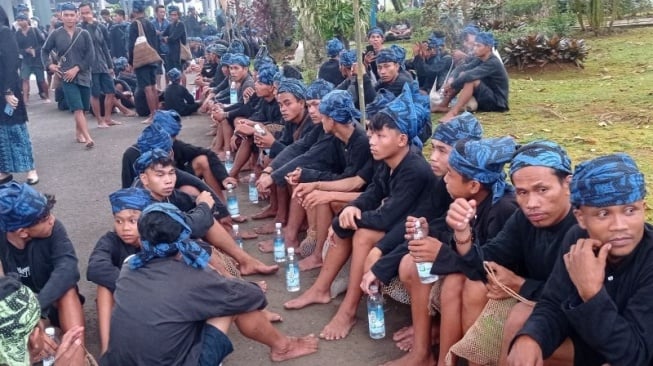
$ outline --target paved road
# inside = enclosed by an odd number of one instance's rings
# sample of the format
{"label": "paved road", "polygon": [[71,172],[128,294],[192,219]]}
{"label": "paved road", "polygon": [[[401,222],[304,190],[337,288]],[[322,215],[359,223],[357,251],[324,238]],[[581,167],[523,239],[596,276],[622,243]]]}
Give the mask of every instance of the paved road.
{"label": "paved road", "polygon": [[[74,125],[71,113],[58,111],[54,104],[43,104],[32,94],[32,104],[28,107],[30,119],[29,127],[34,147],[38,171],[41,181],[36,188],[44,192],[56,194],[57,202],[54,212],[65,225],[77,251],[82,279],[80,283],[81,291],[86,298],[85,310],[88,348],[93,354],[98,355],[95,301],[95,286],[84,279],[88,257],[98,238],[112,227],[112,221],[108,195],[120,187],[120,169],[122,151],[134,142],[144,126],[139,118],[115,118],[124,121],[124,125],[102,130],[96,128],[95,121],[90,117],[91,134],[97,146],[88,152],[74,140]],[[284,363],[288,365],[314,365],[327,363],[345,365],[374,365],[398,357],[401,353],[393,345],[390,339],[392,332],[407,324],[409,316],[409,308],[388,300],[386,316],[388,335],[384,340],[372,341],[367,334],[367,324],[363,301],[358,309],[359,322],[346,340],[334,342],[321,341],[318,354]],[[288,334],[299,334],[318,333],[335,312],[343,296],[336,298],[331,304],[314,306],[298,311],[283,311],[282,303],[295,296],[286,292],[283,276],[279,274],[263,278],[268,281],[269,309],[281,313],[285,321],[277,327]],[[229,334],[235,346],[235,351],[224,363],[229,366],[269,365],[268,348],[243,338],[234,326]],[[180,138],[185,141],[204,146],[208,145],[210,141],[204,134],[209,124],[204,116],[185,117]],[[245,187],[240,187],[241,209],[246,214],[251,214],[260,208],[246,203]],[[271,256],[257,253],[256,241],[246,241],[246,249],[269,263],[273,262]],[[317,275],[317,270],[302,275],[302,288],[306,289]],[[256,223],[249,222],[243,225],[251,230]],[[25,180],[24,175],[17,175],[17,180]],[[252,280],[263,279],[251,276]]]}

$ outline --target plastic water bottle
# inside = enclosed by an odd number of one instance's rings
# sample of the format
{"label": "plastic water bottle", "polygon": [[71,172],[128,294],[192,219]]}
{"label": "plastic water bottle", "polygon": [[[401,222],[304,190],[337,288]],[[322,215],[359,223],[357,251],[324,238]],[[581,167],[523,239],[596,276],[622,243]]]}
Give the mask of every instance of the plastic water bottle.
{"label": "plastic water bottle", "polygon": [[240,216],[239,212],[239,208],[238,201],[236,193],[232,184],[228,184],[227,187],[227,208],[232,218]]}
{"label": "plastic water bottle", "polygon": [[[56,344],[59,341],[56,339],[55,332],[55,328],[53,327],[46,327],[45,332],[46,336],[53,340]],[[42,361],[42,365],[45,366],[53,366],[55,362],[55,357],[54,355],[46,357]]]}
{"label": "plastic water bottle", "polygon": [[373,339],[381,339],[385,337],[385,325],[384,316],[383,299],[380,293],[377,285],[370,285],[370,295],[367,302],[368,320],[370,337]]}
{"label": "plastic water bottle", "polygon": [[231,153],[228,149],[225,153],[226,155],[225,163],[224,163],[226,171],[230,174],[233,167],[234,162],[233,161],[233,156],[232,158]]}
{"label": "plastic water bottle", "polygon": [[251,173],[249,179],[248,191],[249,197],[249,201],[254,204],[258,204],[259,198],[258,189],[257,191],[256,182],[256,177],[255,173]]}
{"label": "plastic water bottle", "polygon": [[[431,274],[432,262],[423,262],[419,263],[416,263],[416,265],[421,284],[429,284],[436,281],[440,278],[436,275]],[[413,236],[414,239],[423,239],[424,235],[422,230],[420,221],[415,221],[415,233]]]}
{"label": "plastic water bottle", "polygon": [[232,228],[236,242],[242,250],[243,247],[243,240],[239,232],[239,225],[235,224],[231,226],[233,227]]}
{"label": "plastic water bottle", "polygon": [[286,275],[286,284],[288,292],[296,292],[300,290],[300,272],[298,264],[295,255],[294,248],[290,247],[291,248],[287,248],[288,258],[287,256]]}
{"label": "plastic water bottle", "polygon": [[230,85],[230,104],[234,104],[238,102],[238,96],[237,92],[236,83],[235,81],[232,81]]}
{"label": "plastic water bottle", "polygon": [[278,222],[275,225],[275,237],[273,242],[274,252],[274,260],[278,263],[282,263],[286,261],[286,251],[285,247],[284,238],[282,234],[282,224]]}

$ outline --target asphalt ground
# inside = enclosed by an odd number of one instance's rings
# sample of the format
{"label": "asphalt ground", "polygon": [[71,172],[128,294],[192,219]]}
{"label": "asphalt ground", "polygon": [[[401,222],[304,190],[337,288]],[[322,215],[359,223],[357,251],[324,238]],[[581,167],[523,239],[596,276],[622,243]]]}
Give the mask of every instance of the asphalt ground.
{"label": "asphalt ground", "polygon": [[[95,299],[95,285],[86,280],[88,258],[96,242],[104,233],[112,229],[112,219],[108,196],[112,192],[120,188],[121,157],[124,150],[135,142],[145,125],[141,124],[142,118],[129,118],[114,114],[114,119],[122,121],[123,125],[99,130],[92,115],[87,115],[91,134],[95,142],[95,148],[87,150],[75,141],[73,116],[70,112],[57,110],[55,104],[45,104],[38,100],[33,85],[30,105],[28,107],[29,125],[40,182],[35,188],[43,192],[56,195],[55,215],[63,222],[76,249],[81,277],[79,284],[80,290],[85,297],[86,334],[87,348],[96,357],[99,353]],[[392,333],[409,323],[410,312],[408,307],[386,299],[386,338],[374,341],[368,336],[365,300],[361,301],[358,311],[358,322],[347,339],[336,341],[320,341],[318,353],[283,363],[289,365],[375,365],[399,357],[402,353],[391,340]],[[285,311],[282,304],[299,293],[288,293],[285,288],[284,271],[270,276],[249,276],[248,280],[267,280],[269,309],[282,315],[284,321],[274,326],[287,334],[293,335],[318,334],[336,311],[343,295],[324,305],[314,305],[301,310]],[[269,348],[243,337],[234,325],[228,334],[236,350],[224,361],[224,366],[272,365],[268,355]],[[206,135],[210,120],[202,114],[183,118],[183,128],[179,136],[180,140],[207,147],[212,139]],[[238,189],[241,213],[248,216],[260,210],[265,203],[254,205],[247,202],[247,187],[241,184]],[[245,241],[245,250],[267,263],[273,263],[272,255],[260,253],[256,247],[257,241],[273,237],[269,235]],[[320,270],[301,273],[302,291],[308,288],[317,276]],[[267,221],[250,221],[240,226],[249,230]],[[25,181],[25,174],[19,174],[14,177],[19,181]]]}

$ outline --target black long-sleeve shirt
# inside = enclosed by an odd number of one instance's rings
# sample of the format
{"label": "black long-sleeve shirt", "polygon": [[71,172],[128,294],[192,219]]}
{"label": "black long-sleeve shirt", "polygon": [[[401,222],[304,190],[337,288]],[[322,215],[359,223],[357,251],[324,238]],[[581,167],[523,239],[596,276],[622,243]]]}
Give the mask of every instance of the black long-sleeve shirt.
{"label": "black long-sleeve shirt", "polygon": [[260,122],[265,125],[273,123],[280,124],[282,123],[282,117],[278,103],[275,98],[268,101],[263,98],[259,98],[258,102],[256,105],[252,114],[249,118],[251,121]]}
{"label": "black long-sleeve shirt", "polygon": [[395,97],[399,96],[402,93],[405,83],[412,83],[413,80],[411,75],[408,72],[400,70],[398,76],[393,81],[389,82],[379,82],[375,87],[376,92],[381,89],[385,89],[389,91],[395,95]]}
{"label": "black long-sleeve shirt", "polygon": [[163,97],[166,109],[171,109],[177,111],[181,116],[188,115],[187,111],[191,107],[196,103],[193,97],[185,86],[183,86],[178,83],[172,83],[166,87]]}
{"label": "black long-sleeve shirt", "polygon": [[[19,49],[19,53],[22,57],[22,64],[31,66],[43,67],[41,60],[41,48],[45,41],[41,33],[32,27],[28,27],[26,35],[20,28],[16,30],[16,41]],[[25,50],[30,48],[34,49],[34,56]]]}
{"label": "black long-sleeve shirt", "polygon": [[581,299],[566,269],[562,256],[579,239],[589,237],[586,231],[577,226],[570,229],[564,240],[561,253],[557,258],[556,264],[539,301],[522,329],[516,336],[527,335],[535,339],[542,349],[544,358],[548,358],[567,337],[571,337],[574,345],[574,364],[578,366],[621,365],[653,365],[653,273],[653,226],[645,223],[644,236],[633,252],[616,263],[606,262],[604,285],[597,294],[586,302]]}
{"label": "black long-sleeve shirt", "polygon": [[109,31],[109,44],[110,52],[113,58],[125,57],[126,58],[128,57],[127,42],[128,44],[129,22],[123,22],[121,23],[115,23],[110,26]]}
{"label": "black long-sleeve shirt", "polygon": [[152,23],[148,21],[144,18],[138,18],[130,23],[129,32],[128,59],[129,64],[133,66],[133,54],[135,42],[139,35],[138,26],[139,21],[142,25],[143,31],[149,45],[156,50],[160,49],[159,48],[159,43],[155,28]]}
{"label": "black long-sleeve shirt", "polygon": [[28,117],[21,89],[22,83],[19,77],[18,69],[19,61],[18,47],[15,40],[14,33],[9,27],[0,25],[0,55],[0,84],[0,91],[5,92],[10,89],[19,102],[11,117],[4,112],[7,103],[4,97],[0,98],[0,123],[5,125],[12,124],[21,124],[26,122]]}
{"label": "black long-sleeve shirt", "polygon": [[405,219],[408,214],[417,204],[425,191],[434,186],[435,178],[427,162],[422,156],[408,152],[401,162],[392,170],[385,163],[377,169],[371,183],[361,195],[348,205],[361,209],[361,219],[356,221],[357,226],[386,232],[399,222]]}
{"label": "black long-sleeve shirt", "polygon": [[241,83],[237,90],[238,102],[230,105],[224,108],[224,110],[226,113],[226,118],[232,121],[237,117],[249,117],[254,111],[254,109],[258,103],[259,97],[255,94],[252,95],[246,103],[244,97],[244,93],[246,89],[250,88],[255,89],[254,81],[251,75],[248,75]]}
{"label": "black long-sleeve shirt", "polygon": [[492,261],[512,271],[526,280],[519,291],[520,295],[530,300],[537,300],[540,296],[545,283],[549,277],[560,252],[565,235],[570,228],[577,223],[571,209],[562,221],[550,227],[538,228],[532,225],[521,209],[517,211],[507,220],[501,232],[483,246],[475,237],[473,247],[466,255],[462,256],[445,251],[439,254],[432,268],[432,274],[444,274],[462,272],[469,278],[473,280],[487,280],[483,265],[483,261]]}
{"label": "black long-sleeve shirt", "polygon": [[318,72],[318,78],[331,82],[334,86],[338,85],[346,79],[342,75],[340,68],[339,60],[335,58],[330,58],[321,65]]}
{"label": "black long-sleeve shirt", "polygon": [[82,22],[81,27],[87,31],[91,37],[95,54],[94,57],[94,61],[91,67],[91,73],[109,73],[108,69],[113,69],[113,64],[111,54],[109,50],[109,34],[105,26],[97,22],[91,23]]}
{"label": "black long-sleeve shirt", "polygon": [[[78,268],[78,262],[73,245],[69,238],[64,226],[59,220],[55,220],[51,235],[46,238],[37,238],[31,239],[23,250],[19,250],[7,241],[5,232],[0,232],[0,259],[5,273],[18,273],[22,283],[31,289],[36,295],[42,310],[46,310],[70,289],[76,286],[80,276]],[[20,261],[19,257],[23,257],[24,261]],[[20,264],[21,270],[17,269]]]}
{"label": "black long-sleeve shirt", "polygon": [[437,81],[436,89],[439,90],[444,83],[448,72],[452,69],[453,60],[451,56],[447,54],[443,55],[438,54],[425,60],[425,59],[420,56],[416,56],[413,61],[413,66],[417,74],[420,89],[430,91],[435,81]]}
{"label": "black long-sleeve shirt", "polygon": [[173,147],[175,162],[176,166],[185,170],[190,173],[193,173],[192,166],[192,162],[197,156],[205,155],[207,158],[210,170],[221,185],[223,180],[229,177],[229,175],[224,165],[212,150],[187,143],[177,139],[175,139],[173,143]]}
{"label": "black long-sleeve shirt", "polygon": [[299,124],[284,121],[284,127],[280,137],[274,141],[270,148],[270,157],[274,159],[283,150],[299,139],[309,134],[315,126],[312,121],[306,109],[304,112],[304,117]]}
{"label": "black long-sleeve shirt", "polygon": [[479,80],[494,92],[497,105],[501,110],[509,110],[508,98],[509,92],[509,78],[501,60],[493,54],[486,61],[476,58],[471,61],[460,66],[455,69],[453,74],[454,78],[451,85],[454,90],[460,90],[466,83]]}
{"label": "black long-sleeve shirt", "polygon": [[180,62],[181,56],[181,44],[187,44],[186,35],[186,29],[184,24],[181,20],[177,22],[171,22],[167,28],[162,32],[162,37],[168,37],[167,42],[168,47],[168,51],[167,58],[170,60],[175,60],[176,62]]}
{"label": "black long-sleeve shirt", "polygon": [[[353,101],[356,108],[360,108],[359,96],[358,91],[358,82],[356,77],[352,76],[342,82],[336,86],[336,89],[348,91],[352,96]],[[363,77],[363,85],[364,97],[365,105],[372,103],[376,97],[376,91],[372,83],[372,81],[369,75],[365,74]]]}
{"label": "black long-sleeve shirt", "polygon": [[[311,129],[311,131],[289,145],[278,154],[272,162],[271,165],[273,171],[271,175],[276,184],[284,184],[284,179],[285,175],[300,165],[289,166],[285,169],[281,169],[290,162],[309,151],[318,141],[325,139],[325,134],[321,124],[320,124]],[[326,136],[326,140],[330,141],[330,137]],[[329,143],[325,141],[321,143]],[[294,163],[300,163],[298,161]]]}
{"label": "black long-sleeve shirt", "polygon": [[[80,69],[72,83],[83,86],[90,87],[91,83],[91,69],[95,59],[95,52],[92,39],[90,35],[86,30],[76,27],[72,39],[69,35],[65,27],[61,27],[51,32],[41,50],[41,58],[45,68],[47,70],[51,63],[50,57],[50,52],[54,50],[59,58],[65,55],[59,62],[61,72],[65,72],[77,65]],[[73,41],[75,42],[67,53],[67,50]]]}

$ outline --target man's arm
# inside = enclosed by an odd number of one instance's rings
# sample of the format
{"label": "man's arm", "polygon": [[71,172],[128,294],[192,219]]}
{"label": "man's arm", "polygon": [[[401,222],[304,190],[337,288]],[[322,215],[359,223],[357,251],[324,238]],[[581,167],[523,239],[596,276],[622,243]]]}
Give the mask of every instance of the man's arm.
{"label": "man's arm", "polygon": [[42,64],[43,64],[46,71],[47,71],[51,63],[51,61],[50,56],[49,58],[50,53],[55,46],[55,40],[56,34],[57,33],[53,32],[49,34],[49,35],[41,49],[41,58]]}
{"label": "man's arm", "polygon": [[73,246],[62,223],[56,220],[49,240],[51,247],[51,260],[53,265],[53,269],[47,281],[37,296],[42,309],[47,308],[59,299],[70,289],[76,285],[80,278],[80,274],[78,268],[78,260]]}
{"label": "man's arm", "polygon": [[102,25],[99,25],[103,36],[102,49],[103,55],[104,53],[105,60],[107,60],[107,66],[109,70],[113,69],[113,63],[111,53],[109,47],[110,38],[109,33],[106,27]]}
{"label": "man's arm", "polygon": [[115,240],[118,236],[113,233],[108,233],[99,239],[89,258],[87,270],[87,280],[104,287],[108,289],[113,293],[115,290],[115,284],[120,272],[120,267],[116,267],[112,261],[114,246],[117,244]]}
{"label": "man's arm", "polygon": [[488,61],[486,62],[479,62],[476,66],[461,73],[454,79],[452,83],[452,87],[456,90],[461,89],[466,83],[481,79],[498,71],[495,63]]}
{"label": "man's arm", "polygon": [[94,46],[90,35],[87,31],[82,29],[80,32],[79,36],[83,46],[82,50],[82,59],[81,64],[77,65],[81,71],[90,70],[92,65],[95,61],[95,55]]}
{"label": "man's arm", "polygon": [[174,140],[173,147],[175,157],[183,159],[183,164],[192,164],[192,161],[199,156],[204,155],[206,156],[212,173],[220,183],[229,176],[223,163],[219,159],[217,155],[211,150],[190,144],[179,140]]}

